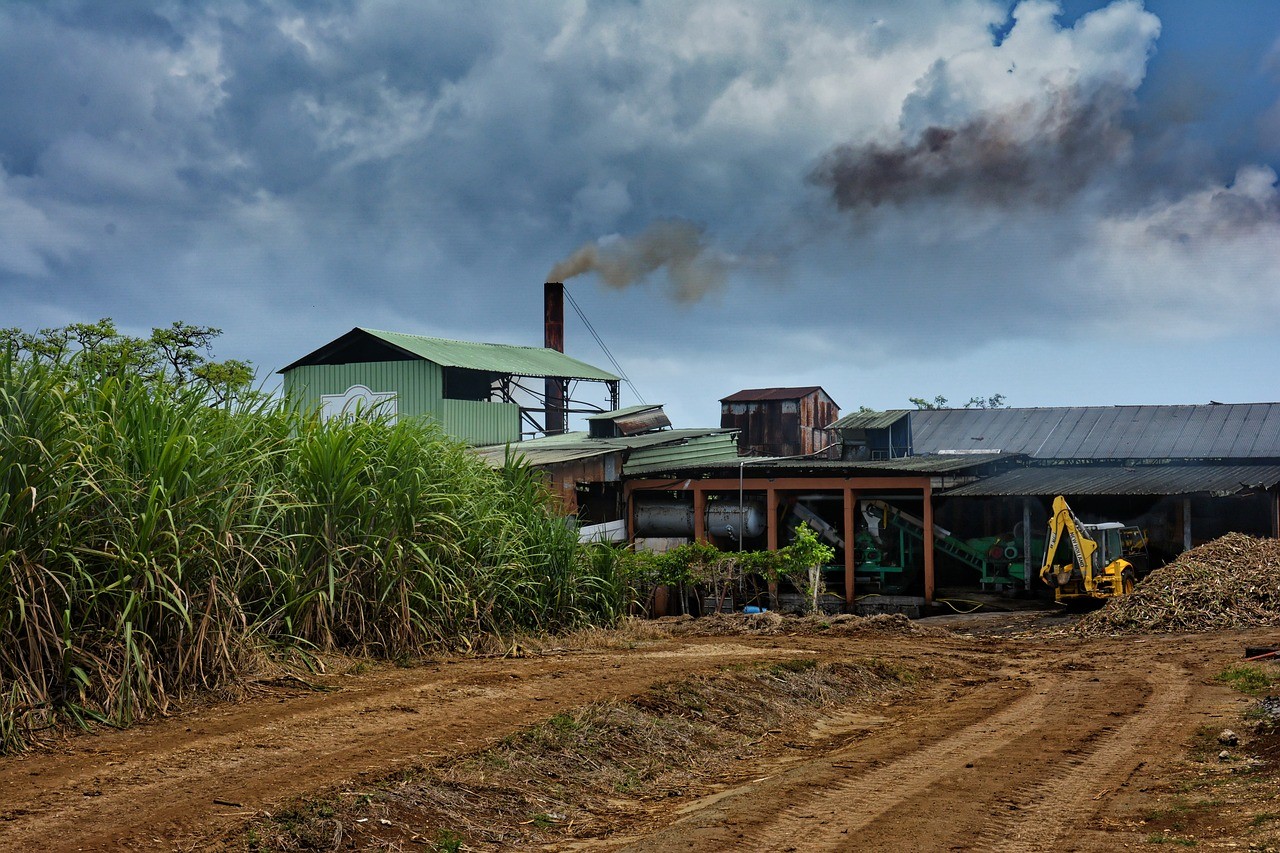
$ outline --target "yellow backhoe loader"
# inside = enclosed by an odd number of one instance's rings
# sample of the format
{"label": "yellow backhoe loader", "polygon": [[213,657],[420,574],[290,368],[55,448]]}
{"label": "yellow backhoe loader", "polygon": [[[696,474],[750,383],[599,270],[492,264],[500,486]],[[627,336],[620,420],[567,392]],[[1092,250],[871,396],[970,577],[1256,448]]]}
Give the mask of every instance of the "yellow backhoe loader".
{"label": "yellow backhoe loader", "polygon": [[[1145,532],[1140,528],[1115,522],[1084,524],[1076,517],[1063,497],[1058,495],[1053,502],[1040,578],[1054,590],[1057,603],[1067,603],[1115,597],[1131,593],[1137,581],[1139,568],[1145,568],[1147,543]],[[1055,563],[1056,551],[1064,538],[1069,542],[1072,558],[1069,563]]]}

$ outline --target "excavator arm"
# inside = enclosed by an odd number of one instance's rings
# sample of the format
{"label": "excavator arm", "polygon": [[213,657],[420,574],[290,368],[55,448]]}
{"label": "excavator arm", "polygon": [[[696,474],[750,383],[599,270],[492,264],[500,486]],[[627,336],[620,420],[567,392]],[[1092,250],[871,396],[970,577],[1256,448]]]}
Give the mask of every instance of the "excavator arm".
{"label": "excavator arm", "polygon": [[[1081,575],[1092,574],[1095,556],[1098,546],[1096,541],[1088,535],[1062,496],[1057,496],[1053,503],[1040,576],[1045,583],[1056,588],[1065,586],[1070,580],[1073,573],[1079,571]],[[1057,549],[1064,536],[1069,540],[1074,558],[1074,564],[1053,564]]]}
{"label": "excavator arm", "polygon": [[[1056,601],[1063,602],[1075,599],[1104,598],[1126,594],[1132,590],[1134,583],[1134,571],[1130,563],[1122,559],[1117,559],[1104,566],[1100,565],[1099,545],[1072,511],[1063,496],[1057,496],[1053,503],[1040,576],[1045,583],[1055,590]],[[1070,542],[1073,558],[1071,563],[1057,565],[1054,561],[1059,544],[1064,536]]]}

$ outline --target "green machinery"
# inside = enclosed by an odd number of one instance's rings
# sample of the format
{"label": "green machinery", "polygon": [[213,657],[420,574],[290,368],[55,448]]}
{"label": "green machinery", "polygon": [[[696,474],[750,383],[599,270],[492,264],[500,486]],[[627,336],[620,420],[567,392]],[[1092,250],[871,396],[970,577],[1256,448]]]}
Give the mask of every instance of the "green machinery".
{"label": "green machinery", "polygon": [[[862,501],[862,513],[867,527],[856,535],[855,569],[863,578],[877,583],[883,592],[899,592],[907,586],[906,567],[923,563],[924,521],[918,517],[905,512],[881,500]],[[1026,582],[1026,562],[1022,537],[1009,534],[961,540],[935,523],[933,533],[935,551],[940,552],[977,571],[982,588],[998,588],[1019,586]],[[1043,537],[1032,537],[1032,550],[1043,550]]]}

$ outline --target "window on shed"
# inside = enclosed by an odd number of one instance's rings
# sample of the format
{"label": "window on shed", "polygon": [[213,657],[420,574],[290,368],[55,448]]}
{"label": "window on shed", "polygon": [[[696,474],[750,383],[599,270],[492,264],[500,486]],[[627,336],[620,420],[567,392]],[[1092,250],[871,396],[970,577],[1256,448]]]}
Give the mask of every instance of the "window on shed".
{"label": "window on shed", "polygon": [[499,378],[497,374],[469,369],[445,367],[443,371],[443,395],[445,399],[480,401],[491,401],[493,394],[493,384]]}

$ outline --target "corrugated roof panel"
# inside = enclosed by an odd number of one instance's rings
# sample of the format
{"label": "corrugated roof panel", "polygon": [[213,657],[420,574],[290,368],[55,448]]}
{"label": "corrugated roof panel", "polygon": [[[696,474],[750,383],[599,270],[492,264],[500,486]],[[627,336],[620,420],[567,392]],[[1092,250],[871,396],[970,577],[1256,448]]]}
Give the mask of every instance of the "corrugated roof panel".
{"label": "corrugated roof panel", "polygon": [[[723,440],[733,448],[736,456],[736,431],[716,428],[698,429],[675,429],[624,437],[592,438],[585,432],[578,431],[513,443],[509,445],[512,451],[522,454],[533,464],[546,464],[583,459],[616,452],[631,451],[668,444],[677,445],[696,439],[711,436]],[[505,456],[505,448],[502,444],[480,449],[478,453],[492,463],[500,464]]]}
{"label": "corrugated roof panel", "polygon": [[1230,448],[1224,455],[1228,457],[1246,457],[1250,455],[1254,447],[1258,443],[1262,429],[1266,419],[1267,406],[1250,405],[1245,408],[1244,415],[1239,427],[1233,434]]}
{"label": "corrugated roof panel", "polygon": [[1143,445],[1143,436],[1157,428],[1150,417],[1144,416],[1143,407],[1125,407],[1119,411],[1118,416],[1109,437],[1109,449],[1107,456],[1111,458],[1127,458],[1133,456],[1137,449]]}
{"label": "corrugated roof panel", "polygon": [[[950,455],[916,456],[887,460],[854,460],[801,459],[778,457],[743,457],[679,467],[669,466],[662,469],[663,473],[682,474],[713,474],[737,476],[740,465],[746,461],[746,473],[760,476],[762,471],[807,471],[828,476],[853,476],[886,473],[922,474],[929,473],[943,474],[963,471],[1008,458],[1006,454],[955,454]],[[627,474],[650,473],[651,465],[641,472],[628,465]]]}
{"label": "corrugated roof panel", "polygon": [[925,454],[948,450],[999,450],[1011,453],[1026,453],[1042,459],[1200,458],[1280,458],[1280,403],[1201,406],[1145,406],[954,410],[924,410],[912,412],[913,446],[916,453]]}
{"label": "corrugated roof panel", "polygon": [[[1180,428],[1175,431],[1171,425],[1169,431],[1172,441],[1165,455],[1176,458],[1203,457],[1201,435],[1205,431],[1209,418],[1208,407],[1197,407],[1189,407],[1185,410],[1185,419],[1179,419]],[[1184,412],[1178,412],[1180,417]]]}
{"label": "corrugated roof panel", "polygon": [[1214,406],[1215,414],[1221,409],[1220,422],[1209,445],[1209,449],[1205,456],[1212,458],[1229,457],[1233,448],[1247,421],[1248,406]]}
{"label": "corrugated roof panel", "polygon": [[423,336],[369,329],[361,329],[365,332],[420,357],[445,366],[532,377],[572,378],[615,382],[619,377],[556,351],[545,348],[449,340]]}
{"label": "corrugated roof panel", "polygon": [[586,420],[590,421],[605,420],[614,420],[618,418],[652,410],[662,408],[664,404],[640,404],[587,416]]}
{"label": "corrugated roof panel", "polygon": [[857,412],[844,416],[826,427],[828,429],[878,429],[890,427],[895,423],[910,414],[910,410],[888,410],[881,412],[874,411],[866,412]]}
{"label": "corrugated roof panel", "polygon": [[731,434],[695,436],[679,443],[660,445],[642,449],[633,450],[623,468],[626,475],[670,468],[706,465],[738,458],[737,438]]}
{"label": "corrugated roof panel", "polygon": [[1264,419],[1255,436],[1255,443],[1251,452],[1252,456],[1256,457],[1272,455],[1280,455],[1280,405],[1274,405],[1258,404],[1267,406]]}
{"label": "corrugated roof panel", "polygon": [[1172,464],[1168,465],[1142,465],[1130,467],[1092,465],[1032,467],[1017,469],[947,491],[946,496],[1145,495],[1170,495],[1208,493],[1229,494],[1253,488],[1269,488],[1280,482],[1280,465],[1229,466]]}
{"label": "corrugated roof panel", "polygon": [[1018,448],[1037,447],[1042,443],[1045,437],[1051,433],[1057,420],[1054,416],[1054,410],[1049,410],[1050,415],[1030,415],[1018,420],[1015,429],[1005,442],[1012,452],[1024,452]]}
{"label": "corrugated roof panel", "polygon": [[1112,458],[1110,443],[1110,437],[1119,417],[1119,410],[1115,408],[1104,408],[1090,411],[1082,421],[1093,415],[1093,421],[1088,427],[1087,431],[1081,438],[1076,452],[1077,456],[1085,458]]}
{"label": "corrugated roof panel", "polygon": [[1078,444],[1080,439],[1087,431],[1077,433],[1081,420],[1085,417],[1087,410],[1078,408],[1061,408],[1045,410],[1046,416],[1043,424],[1044,432],[1032,452],[1038,458],[1057,458],[1066,454],[1064,448],[1070,445],[1073,450]]}

